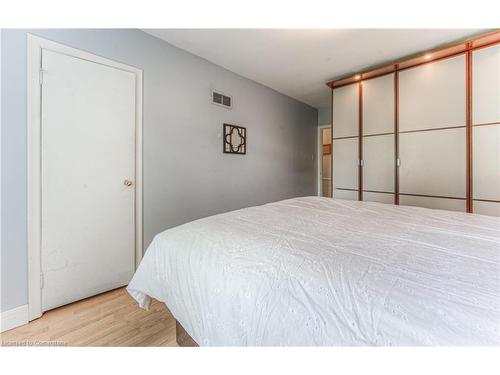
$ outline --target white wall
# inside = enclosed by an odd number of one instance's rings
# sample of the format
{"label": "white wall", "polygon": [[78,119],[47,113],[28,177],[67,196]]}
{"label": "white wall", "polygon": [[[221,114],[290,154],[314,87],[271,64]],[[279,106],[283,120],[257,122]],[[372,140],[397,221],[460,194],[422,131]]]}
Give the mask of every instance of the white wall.
{"label": "white wall", "polygon": [[[144,241],[146,247],[155,234],[165,229],[202,217],[240,208],[297,196],[314,195],[316,191],[316,147],[317,110],[170,45],[139,30],[2,30],[1,72],[2,84],[2,191],[1,310],[5,311],[27,303],[26,154],[26,38],[27,32],[144,69]],[[248,150],[246,156],[223,154],[221,135],[223,121],[248,127]],[[228,110],[210,103],[210,91],[213,87],[233,96],[234,109]]]}

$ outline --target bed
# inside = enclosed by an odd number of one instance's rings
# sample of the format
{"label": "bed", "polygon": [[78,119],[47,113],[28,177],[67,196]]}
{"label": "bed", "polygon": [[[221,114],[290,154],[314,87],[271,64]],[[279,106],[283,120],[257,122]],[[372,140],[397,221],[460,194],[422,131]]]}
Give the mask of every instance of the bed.
{"label": "bed", "polygon": [[327,346],[500,345],[500,218],[413,207],[315,197],[301,197],[234,211],[194,221],[162,232],[154,238],[127,289],[143,309],[148,307],[152,297],[164,302],[178,322],[178,330],[192,345],[209,346]]}

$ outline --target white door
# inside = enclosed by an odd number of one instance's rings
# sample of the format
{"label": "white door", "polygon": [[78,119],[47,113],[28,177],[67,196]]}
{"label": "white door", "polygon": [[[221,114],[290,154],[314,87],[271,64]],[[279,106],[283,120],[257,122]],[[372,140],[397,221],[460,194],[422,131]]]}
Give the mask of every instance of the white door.
{"label": "white door", "polygon": [[135,194],[135,140],[136,76],[132,73],[105,65],[44,49],[42,55],[43,82],[41,92],[42,109],[41,130],[41,264],[43,276],[42,307],[44,311],[127,284],[133,275],[135,262],[135,224],[134,220]]}

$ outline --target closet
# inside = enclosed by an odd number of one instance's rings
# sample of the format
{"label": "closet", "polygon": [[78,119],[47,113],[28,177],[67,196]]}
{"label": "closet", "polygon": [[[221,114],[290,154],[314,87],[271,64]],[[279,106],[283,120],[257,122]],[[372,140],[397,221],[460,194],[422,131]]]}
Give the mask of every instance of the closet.
{"label": "closet", "polygon": [[500,31],[451,46],[328,83],[332,90],[332,117],[334,198],[382,202],[500,216]]}

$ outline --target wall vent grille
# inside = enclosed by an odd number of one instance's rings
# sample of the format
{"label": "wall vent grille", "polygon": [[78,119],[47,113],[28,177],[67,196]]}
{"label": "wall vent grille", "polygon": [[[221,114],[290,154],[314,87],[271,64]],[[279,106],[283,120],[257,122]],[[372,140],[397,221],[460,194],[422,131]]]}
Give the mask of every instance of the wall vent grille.
{"label": "wall vent grille", "polygon": [[232,108],[232,99],[231,97],[216,91],[212,91],[212,103],[226,108]]}

